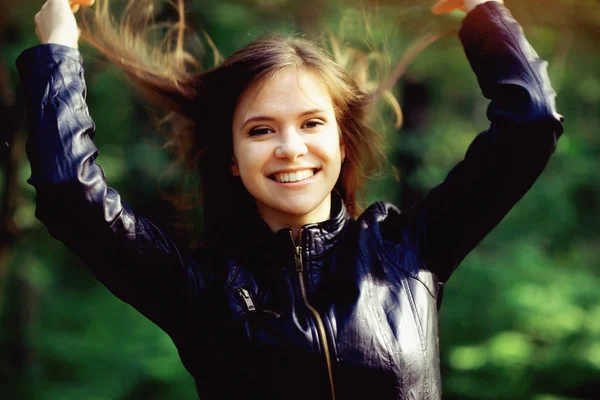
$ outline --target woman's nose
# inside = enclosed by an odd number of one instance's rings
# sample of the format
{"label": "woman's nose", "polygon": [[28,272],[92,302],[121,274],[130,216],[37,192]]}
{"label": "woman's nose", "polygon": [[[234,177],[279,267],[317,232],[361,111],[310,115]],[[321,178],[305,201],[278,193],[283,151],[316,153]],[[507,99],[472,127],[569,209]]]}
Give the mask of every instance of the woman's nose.
{"label": "woman's nose", "polygon": [[275,156],[278,158],[284,158],[293,161],[297,158],[305,154],[308,150],[306,145],[300,132],[298,132],[295,130],[288,130],[290,131],[283,132],[281,136],[281,140],[278,146],[275,151]]}

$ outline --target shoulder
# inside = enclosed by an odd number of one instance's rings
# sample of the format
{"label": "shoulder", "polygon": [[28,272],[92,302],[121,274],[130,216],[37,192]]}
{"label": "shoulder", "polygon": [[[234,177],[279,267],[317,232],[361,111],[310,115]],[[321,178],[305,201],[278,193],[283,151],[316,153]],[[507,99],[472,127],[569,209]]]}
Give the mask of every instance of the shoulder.
{"label": "shoulder", "polygon": [[399,271],[420,281],[433,291],[434,286],[425,283],[430,279],[421,276],[422,271],[426,269],[425,264],[419,249],[419,223],[417,215],[418,208],[411,208],[405,211],[400,210],[396,205],[388,202],[378,201],[367,207],[357,220],[359,227],[358,239],[357,243],[364,257],[371,262],[371,266],[378,265],[389,271]]}
{"label": "shoulder", "polygon": [[357,221],[362,230],[366,230],[370,234],[383,242],[391,243],[416,250],[418,249],[422,234],[424,217],[417,206],[412,207],[406,210],[402,210],[392,203],[382,201],[378,201],[370,205],[360,216]]}
{"label": "shoulder", "polygon": [[395,205],[391,203],[382,201],[378,201],[373,203],[363,211],[357,220],[362,230],[367,230],[371,233],[375,234],[383,239],[387,239],[390,235],[395,236],[392,231],[400,229],[406,224],[406,218],[402,211]]}
{"label": "shoulder", "polygon": [[402,213],[400,209],[395,205],[391,203],[382,201],[378,201],[373,203],[365,209],[359,217],[358,222],[364,221],[369,222],[379,223],[383,222],[389,218],[394,218],[399,217]]}

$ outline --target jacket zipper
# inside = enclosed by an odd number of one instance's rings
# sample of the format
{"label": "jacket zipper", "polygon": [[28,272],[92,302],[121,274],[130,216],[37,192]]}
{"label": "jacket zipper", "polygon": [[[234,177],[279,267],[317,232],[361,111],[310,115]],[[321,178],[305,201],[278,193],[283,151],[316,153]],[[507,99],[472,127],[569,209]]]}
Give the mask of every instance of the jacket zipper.
{"label": "jacket zipper", "polygon": [[[248,290],[242,287],[237,289],[238,294],[244,302],[248,311],[256,313],[257,309]],[[281,314],[275,311],[268,309],[262,309],[262,313],[267,313],[279,318],[281,317]]]}
{"label": "jacket zipper", "polygon": [[295,267],[298,277],[302,296],[304,303],[307,308],[313,315],[316,321],[319,335],[323,346],[325,359],[327,367],[330,385],[331,395],[332,400],[336,398],[335,393],[332,370],[331,360],[327,338],[325,327],[321,318],[318,312],[308,301],[303,272],[302,253],[302,228],[299,232],[299,242],[297,247],[294,240],[292,231],[290,231],[290,236],[295,249]]}
{"label": "jacket zipper", "polygon": [[238,293],[244,302],[249,312],[250,311],[256,311],[256,308],[249,293],[247,289],[243,288],[238,288]]}

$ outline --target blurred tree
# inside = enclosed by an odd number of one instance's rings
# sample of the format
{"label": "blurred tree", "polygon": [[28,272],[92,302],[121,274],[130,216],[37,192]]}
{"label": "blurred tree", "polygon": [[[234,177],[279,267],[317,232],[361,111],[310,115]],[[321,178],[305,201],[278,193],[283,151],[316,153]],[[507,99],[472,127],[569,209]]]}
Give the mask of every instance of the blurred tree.
{"label": "blurred tree", "polygon": [[[12,80],[11,71],[6,64],[6,60],[0,59],[0,144],[0,213],[0,326],[4,327],[0,330],[0,382],[5,388],[5,393],[20,393],[25,400],[33,394],[22,389],[27,387],[26,382],[31,371],[32,351],[28,333],[31,327],[32,316],[36,301],[35,292],[22,275],[10,270],[9,261],[15,242],[27,233],[17,223],[17,213],[22,200],[22,187],[19,183],[19,168],[24,158],[24,137],[20,132],[22,106],[22,98],[19,92],[15,93],[15,84]],[[0,53],[4,52],[5,38],[15,40],[17,26],[8,13],[1,13],[0,18]],[[12,2],[4,0],[0,3],[1,9],[10,9]]]}

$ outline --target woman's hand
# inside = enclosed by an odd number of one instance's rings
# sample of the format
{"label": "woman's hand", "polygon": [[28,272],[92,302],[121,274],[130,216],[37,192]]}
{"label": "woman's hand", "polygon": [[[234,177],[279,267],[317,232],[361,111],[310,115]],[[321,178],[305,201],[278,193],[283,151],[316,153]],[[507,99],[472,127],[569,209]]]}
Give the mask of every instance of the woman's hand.
{"label": "woman's hand", "polygon": [[467,11],[464,5],[464,0],[440,0],[432,7],[431,11],[435,14],[441,14],[450,12],[456,9],[459,9],[463,11]]}
{"label": "woman's hand", "polygon": [[35,32],[41,43],[53,43],[78,48],[79,30],[73,13],[78,11],[81,6],[88,7],[94,3],[94,0],[49,0],[42,6],[40,11],[35,15],[34,19],[36,26]]}
{"label": "woman's hand", "polygon": [[69,3],[71,8],[71,12],[76,13],[82,5],[84,7],[89,7],[93,5],[95,1],[96,0],[70,0]]}
{"label": "woman's hand", "polygon": [[484,3],[488,1],[494,1],[498,2],[503,3],[503,0],[440,0],[432,7],[431,11],[435,14],[441,14],[450,12],[457,9],[467,12],[471,10],[480,4]]}

